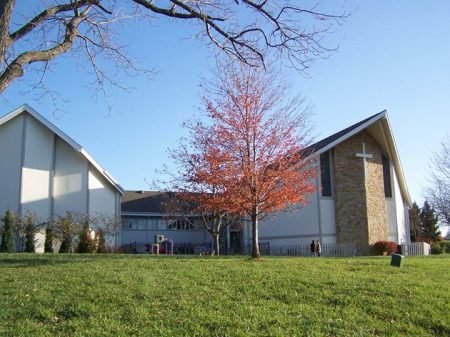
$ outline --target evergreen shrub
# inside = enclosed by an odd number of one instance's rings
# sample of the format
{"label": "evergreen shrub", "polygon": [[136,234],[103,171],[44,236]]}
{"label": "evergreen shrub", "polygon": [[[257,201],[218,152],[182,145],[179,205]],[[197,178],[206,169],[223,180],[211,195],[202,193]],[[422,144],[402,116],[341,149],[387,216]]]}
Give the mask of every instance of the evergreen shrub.
{"label": "evergreen shrub", "polygon": [[48,223],[46,227],[45,233],[45,237],[44,252],[47,253],[53,253],[53,244],[54,238],[53,227],[52,223]]}
{"label": "evergreen shrub", "polygon": [[431,248],[431,254],[435,254],[435,255],[444,253],[444,246],[437,242],[436,243],[432,243]]}
{"label": "evergreen shrub", "polygon": [[3,219],[2,218],[3,226],[1,229],[1,235],[0,252],[4,252],[9,253],[13,252],[13,234],[12,230],[13,222],[13,217],[11,212],[6,210],[5,215]]}

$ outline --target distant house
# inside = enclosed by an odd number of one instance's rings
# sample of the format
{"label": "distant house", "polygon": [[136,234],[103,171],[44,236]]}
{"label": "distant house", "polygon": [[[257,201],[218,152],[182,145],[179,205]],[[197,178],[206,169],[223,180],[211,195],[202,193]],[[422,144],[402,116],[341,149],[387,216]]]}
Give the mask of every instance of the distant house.
{"label": "distant house", "polygon": [[[355,254],[368,254],[370,245],[379,240],[388,240],[400,243],[410,243],[408,211],[411,203],[396,146],[386,111],[383,111],[357,123],[310,146],[307,153],[314,158],[321,172],[316,181],[318,191],[310,195],[309,204],[301,209],[288,212],[280,212],[269,216],[260,224],[259,239],[263,248],[272,247],[305,244],[318,239],[325,244],[350,246]],[[161,206],[164,194],[160,192],[131,191],[125,193],[122,203],[122,244],[152,242],[155,235],[162,234],[179,243],[198,243],[211,240],[209,234],[202,230],[194,220],[171,218]],[[225,245],[233,251],[249,248],[251,240],[251,230],[249,225],[229,229],[223,239]]]}
{"label": "distant house", "polygon": [[[322,171],[315,181],[318,187],[317,192],[311,195],[307,206],[297,211],[273,214],[262,223],[259,231],[260,241],[272,246],[299,243],[306,244],[317,238],[323,243],[352,245],[357,254],[368,254],[370,245],[379,240],[388,240],[400,243],[410,243],[408,210],[411,206],[411,202],[392,131],[386,110],[357,123],[314,144],[308,149]],[[251,232],[247,229],[243,233],[243,241],[249,242]]]}
{"label": "distant house", "polygon": [[[204,227],[199,215],[188,211],[181,213],[170,211],[167,206],[168,201],[172,198],[176,197],[173,193],[157,191],[125,191],[122,200],[122,205],[121,209],[122,215],[121,242],[124,249],[139,252],[145,252],[146,245],[151,244],[156,242],[158,238],[171,239],[175,244],[175,253],[197,254],[201,250],[213,250],[212,236]],[[221,239],[221,253],[241,253],[240,226],[236,224],[228,227],[225,233]]]}
{"label": "distant house", "polygon": [[[120,201],[123,190],[120,186],[81,146],[38,113],[28,105],[24,105],[0,118],[0,213],[1,217],[8,210],[20,213],[24,215],[29,211],[35,214],[40,223],[44,223],[58,216],[63,216],[68,210],[93,217],[100,215],[110,217],[120,217]],[[41,233],[38,237],[37,252],[43,252],[43,238]]]}
{"label": "distant house", "polygon": [[194,250],[211,242],[211,235],[203,228],[199,218],[193,215],[171,213],[165,205],[173,193],[154,191],[126,191],[122,199],[121,209],[122,217],[121,242],[124,247],[130,246],[138,252],[142,252],[146,249],[145,245],[157,242],[157,236],[161,236],[165,239],[170,239],[174,241],[178,247],[185,247],[186,252],[194,254]]}

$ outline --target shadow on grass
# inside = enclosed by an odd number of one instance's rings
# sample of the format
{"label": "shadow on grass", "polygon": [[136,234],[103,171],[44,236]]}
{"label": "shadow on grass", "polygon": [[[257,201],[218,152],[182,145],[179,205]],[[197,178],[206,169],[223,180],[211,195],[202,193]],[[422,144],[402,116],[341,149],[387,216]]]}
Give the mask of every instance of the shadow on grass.
{"label": "shadow on grass", "polygon": [[18,253],[14,254],[0,254],[0,267],[21,268],[34,267],[46,265],[72,264],[77,263],[81,263],[92,262],[93,260],[91,255],[60,254],[35,254]]}
{"label": "shadow on grass", "polygon": [[[33,267],[48,265],[71,264],[89,263],[101,260],[143,260],[151,258],[151,256],[142,254],[135,255],[131,254],[88,254],[66,253],[47,253],[43,254],[35,253],[0,253],[0,267],[20,268]],[[162,261],[165,257],[158,256]],[[166,258],[173,258],[173,256],[168,257]]]}

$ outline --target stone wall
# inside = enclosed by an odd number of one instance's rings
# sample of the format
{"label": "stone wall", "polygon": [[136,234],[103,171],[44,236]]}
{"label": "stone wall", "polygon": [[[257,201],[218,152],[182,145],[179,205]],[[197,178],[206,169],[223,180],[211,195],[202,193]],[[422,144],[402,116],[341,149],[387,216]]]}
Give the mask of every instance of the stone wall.
{"label": "stone wall", "polygon": [[368,226],[368,244],[370,245],[380,240],[388,240],[389,234],[389,230],[388,217],[386,207],[386,200],[384,190],[382,158],[382,150],[378,143],[366,132],[365,140],[366,152],[372,154],[373,158],[366,161],[366,197]]}
{"label": "stone wall", "polygon": [[[369,254],[369,245],[379,240],[388,240],[388,226],[384,194],[383,175],[381,157],[382,151],[379,145],[368,132],[363,131],[333,148],[334,176],[334,191],[336,210],[336,230],[338,243],[353,243],[358,251],[363,254]],[[364,158],[355,157],[356,153],[362,153],[362,142],[365,142],[366,153],[374,155],[372,159],[366,159],[365,169],[366,173],[364,175]]]}

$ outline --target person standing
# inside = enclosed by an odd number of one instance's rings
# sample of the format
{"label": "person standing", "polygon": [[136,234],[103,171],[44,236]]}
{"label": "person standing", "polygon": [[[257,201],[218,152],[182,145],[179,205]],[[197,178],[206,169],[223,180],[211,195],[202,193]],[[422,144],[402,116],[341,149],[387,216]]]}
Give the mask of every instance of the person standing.
{"label": "person standing", "polygon": [[319,240],[317,240],[315,244],[315,255],[316,253],[319,258],[321,255],[321,245]]}
{"label": "person standing", "polygon": [[310,246],[311,254],[311,256],[315,257],[316,255],[315,245],[315,241],[313,239],[312,242]]}

